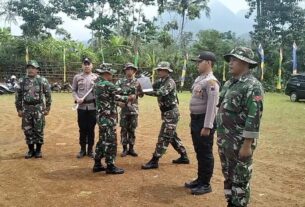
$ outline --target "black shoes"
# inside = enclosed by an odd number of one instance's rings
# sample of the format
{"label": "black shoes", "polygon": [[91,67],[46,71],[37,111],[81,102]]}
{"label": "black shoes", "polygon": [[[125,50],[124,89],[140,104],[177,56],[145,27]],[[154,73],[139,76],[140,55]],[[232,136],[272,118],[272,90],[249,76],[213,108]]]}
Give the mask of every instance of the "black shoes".
{"label": "black shoes", "polygon": [[84,157],[85,155],[86,157],[86,146],[81,146],[81,150],[80,151],[77,155],[78,160],[79,159]]}
{"label": "black shoes", "polygon": [[124,172],[124,170],[120,168],[119,168],[112,164],[108,164],[106,170],[106,174],[123,174]]}
{"label": "black shoes", "polygon": [[190,189],[195,188],[199,185],[200,185],[200,183],[198,179],[197,179],[195,180],[194,180],[190,182],[186,182],[184,186],[185,186],[185,187]]}
{"label": "black shoes", "polygon": [[188,157],[187,154],[181,154],[181,157],[177,159],[172,161],[172,163],[177,164],[189,164],[190,162]]}
{"label": "black shoes", "polygon": [[92,146],[88,146],[87,152],[87,156],[91,158],[94,158],[93,147]]}
{"label": "black shoes", "polygon": [[123,152],[121,153],[121,157],[126,157],[128,153],[127,146],[128,145],[123,145]]}
{"label": "black shoes", "polygon": [[35,156],[34,144],[28,144],[28,148],[29,150],[25,155],[25,159],[29,159]]}
{"label": "black shoes", "polygon": [[135,152],[134,147],[134,145],[129,144],[131,145],[129,145],[128,155],[130,155],[134,157],[137,157],[139,155]]}
{"label": "black shoes", "polygon": [[151,160],[147,163],[143,165],[142,164],[142,169],[146,170],[149,169],[154,169],[158,168],[158,164],[159,158],[154,156],[153,156]]}
{"label": "black shoes", "polygon": [[101,160],[95,160],[95,162],[93,168],[93,173],[104,171],[107,169],[102,165]]}
{"label": "black shoes", "polygon": [[43,145],[39,144],[36,144],[35,158],[42,158],[41,146]]}
{"label": "black shoes", "polygon": [[197,185],[197,187],[191,189],[191,193],[194,195],[201,195],[206,194],[212,192],[212,190],[211,185],[207,185],[206,183],[205,185],[199,184],[201,185]]}

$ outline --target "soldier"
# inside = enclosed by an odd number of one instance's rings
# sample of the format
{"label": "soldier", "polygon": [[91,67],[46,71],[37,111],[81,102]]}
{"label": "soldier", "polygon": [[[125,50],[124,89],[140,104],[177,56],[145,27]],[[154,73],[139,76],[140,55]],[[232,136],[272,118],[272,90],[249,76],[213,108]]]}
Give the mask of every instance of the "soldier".
{"label": "soldier", "polygon": [[[77,111],[78,116],[79,136],[80,151],[77,155],[77,158],[81,158],[85,156],[93,157],[93,149],[95,133],[94,131],[96,123],[96,116],[95,97],[92,90],[84,100],[83,97],[89,90],[91,90],[94,85],[94,81],[97,79],[97,75],[92,72],[93,65],[90,58],[85,57],[82,62],[82,66],[83,72],[78,74],[74,76],[72,86],[72,94],[75,102],[79,104]],[[87,154],[86,151],[86,144],[87,146]]]}
{"label": "soldier", "polygon": [[189,160],[187,155],[186,150],[178,136],[177,137],[176,129],[180,114],[177,106],[178,102],[175,81],[170,77],[169,73],[174,72],[170,67],[170,62],[160,62],[155,69],[158,73],[159,78],[153,85],[154,91],[145,93],[145,94],[158,97],[158,102],[161,113],[162,120],[162,124],[159,135],[158,140],[155,151],[152,158],[149,162],[144,165],[142,165],[142,169],[149,169],[158,168],[158,163],[159,159],[166,151],[170,142],[174,149],[182,156],[172,162],[178,164],[189,164]]}
{"label": "soldier", "polygon": [[[132,94],[132,91],[123,91],[118,87],[111,82],[114,71],[109,68],[97,69],[101,75],[98,82],[95,85],[95,91],[97,111],[97,122],[99,126],[99,140],[96,145],[95,157],[94,158],[95,162],[93,168],[93,172],[106,171],[107,174],[123,174],[124,170],[115,166],[115,161],[117,150],[117,137],[116,130],[117,114],[116,101],[126,102],[130,102],[134,101],[135,97],[134,95],[126,96],[121,96],[117,94],[125,95],[124,93],[128,94]],[[107,166],[107,169],[101,164],[101,159],[105,157]]]}
{"label": "soldier", "polygon": [[[133,87],[134,94],[137,98],[131,103],[125,103],[119,102],[119,106],[121,107],[120,117],[121,137],[121,142],[123,146],[123,151],[121,154],[122,157],[129,155],[136,157],[138,156],[134,149],[135,141],[136,137],[135,132],[138,122],[138,96],[143,97],[143,93],[141,93],[141,88],[139,83],[135,77],[135,73],[137,72],[138,68],[131,63],[127,63],[124,68],[125,75],[126,77],[118,80],[116,84],[119,87],[124,91],[128,90]],[[127,144],[129,146],[129,150],[128,148]],[[127,94],[130,95],[132,94]]]}
{"label": "soldier", "polygon": [[259,136],[260,121],[263,110],[263,88],[261,84],[251,73],[250,69],[254,68],[258,65],[254,60],[254,54],[251,49],[244,47],[237,47],[228,54],[223,57],[229,63],[229,67],[232,78],[224,84],[220,94],[219,103],[219,109],[217,115],[217,141],[219,154],[222,167],[222,171],[225,179],[224,184],[224,191],[229,207],[243,207],[248,205],[250,194],[250,181],[252,173],[252,156],[257,144],[257,140]]}
{"label": "soldier", "polygon": [[208,193],[212,191],[210,184],[210,182],[213,172],[214,167],[213,144],[215,129],[215,125],[214,125],[216,113],[216,106],[218,102],[219,94],[219,82],[213,74],[213,66],[216,60],[216,57],[214,53],[208,51],[204,51],[199,55],[197,59],[192,59],[197,63],[198,71],[201,74],[196,79],[192,87],[192,96],[190,103],[191,123],[190,123],[192,139],[198,163],[197,179],[191,182],[185,183],[185,187],[191,189],[191,193],[197,195]]}
{"label": "soldier", "polygon": [[25,156],[25,160],[33,157],[38,158],[42,158],[41,148],[44,143],[44,134],[45,118],[49,113],[51,105],[51,93],[49,85],[47,79],[37,74],[40,68],[36,60],[30,60],[26,66],[27,75],[19,79],[20,84],[16,92],[16,99],[15,103],[19,118],[22,117],[22,128],[24,132],[27,145],[29,150]]}

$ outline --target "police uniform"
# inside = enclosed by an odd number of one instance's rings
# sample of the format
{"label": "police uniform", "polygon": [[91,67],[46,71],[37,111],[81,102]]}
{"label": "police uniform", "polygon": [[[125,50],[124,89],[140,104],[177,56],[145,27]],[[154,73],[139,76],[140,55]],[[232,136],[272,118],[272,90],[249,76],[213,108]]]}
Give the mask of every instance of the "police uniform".
{"label": "police uniform", "polygon": [[[42,76],[38,75],[31,77],[27,75],[24,77],[20,78],[19,82],[20,84],[18,89],[17,87],[15,104],[18,112],[22,112],[22,127],[29,150],[25,157],[27,159],[33,157],[40,158],[42,157],[41,148],[42,144],[44,144],[44,138],[45,116],[46,113],[49,113],[51,106],[51,92],[49,84],[46,78]],[[26,67],[32,66],[38,70],[40,68],[36,60],[30,60]]]}
{"label": "police uniform", "polygon": [[[177,108],[178,102],[177,97],[176,86],[175,82],[169,75],[165,77],[159,79],[153,84],[154,92],[144,93],[148,95],[157,97],[162,119],[162,123],[156,146],[155,151],[152,158],[149,162],[142,166],[142,169],[149,169],[158,168],[158,163],[159,159],[166,151],[169,144],[171,144],[176,151],[182,156],[176,160],[173,160],[173,163],[180,164],[189,164],[189,160],[187,155],[186,150],[177,134],[176,129],[179,119],[180,115],[178,107]],[[155,70],[166,70],[170,73],[173,71],[170,67],[170,63],[166,62],[160,62]]]}
{"label": "police uniform", "polygon": [[[197,160],[198,164],[197,179],[189,183],[185,183],[185,187],[192,189],[192,193],[197,195],[206,193],[211,192],[210,180],[213,174],[214,165],[213,146],[213,142],[215,130],[215,118],[216,114],[219,95],[219,83],[212,71],[208,73],[199,75],[194,82],[192,88],[192,97],[190,101],[189,110],[190,108],[191,123],[190,123],[192,139]],[[210,61],[214,64],[216,60],[214,53],[206,51],[200,54],[197,59],[193,60],[197,62],[204,61]],[[204,128],[210,129],[210,134],[207,136],[201,136],[201,130]]]}
{"label": "police uniform", "polygon": [[[250,196],[250,181],[252,173],[252,154],[248,157],[244,158],[239,157],[239,153],[245,139],[253,139],[251,148],[253,153],[256,146],[259,135],[260,120],[262,115],[263,107],[263,88],[261,83],[249,72],[237,78],[233,78],[226,82],[221,90],[219,102],[219,109],[217,115],[217,134],[218,138],[217,141],[219,154],[222,167],[222,171],[225,179],[224,186],[225,196],[228,202],[228,206],[233,207],[247,206]],[[225,60],[229,62],[231,57],[234,57],[242,61],[249,63],[249,68],[253,68],[258,64],[253,60],[254,55],[251,49],[243,47],[237,47],[228,54],[224,56]]]}
{"label": "police uniform", "polygon": [[[92,151],[94,143],[95,132],[94,131],[96,123],[96,115],[95,98],[93,90],[84,100],[79,106],[77,112],[78,116],[79,136],[79,143],[81,148],[80,152],[77,157],[80,158],[86,155],[86,145],[87,147],[87,155],[92,157]],[[88,74],[83,72],[82,73],[75,75],[73,79],[72,88],[72,95],[75,100],[82,98],[94,85],[95,80],[97,79],[97,75],[93,73]],[[88,57],[83,60],[84,64],[86,62],[91,63],[91,61]]]}

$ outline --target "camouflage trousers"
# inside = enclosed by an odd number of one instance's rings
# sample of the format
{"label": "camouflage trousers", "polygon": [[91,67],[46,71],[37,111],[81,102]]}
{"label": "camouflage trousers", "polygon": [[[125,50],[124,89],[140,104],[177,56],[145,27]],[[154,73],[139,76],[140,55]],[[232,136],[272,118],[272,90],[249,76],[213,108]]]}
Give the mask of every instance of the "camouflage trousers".
{"label": "camouflage trousers", "polygon": [[23,113],[22,122],[22,128],[24,132],[25,136],[26,144],[43,144],[44,142],[44,135],[45,117],[42,111],[42,106],[38,105],[34,105],[36,106],[25,106]]}
{"label": "camouflage trousers", "polygon": [[133,115],[122,113],[121,114],[120,120],[121,134],[121,141],[122,145],[128,145],[126,144],[134,145],[135,143],[136,135],[135,137],[135,132],[138,122],[138,115]]}
{"label": "camouflage trousers", "polygon": [[[227,201],[235,206],[242,207],[246,206],[249,202],[250,198],[250,181],[252,174],[252,165],[253,161],[252,159],[252,155],[244,159],[240,159],[238,155],[240,148],[235,146],[241,146],[240,144],[236,145],[229,147],[228,146],[224,147],[219,145],[218,150],[222,167],[222,171],[224,178],[224,191]],[[256,139],[254,144],[252,144],[252,150],[254,151],[256,144]]]}
{"label": "camouflage trousers", "polygon": [[95,155],[95,159],[100,159],[105,158],[105,161],[107,165],[116,163],[115,162],[115,160],[117,152],[117,141],[116,126],[99,126],[99,139],[96,145]]}
{"label": "camouflage trousers", "polygon": [[166,151],[168,147],[169,143],[171,144],[176,151],[180,154],[185,154],[186,150],[182,143],[181,139],[178,136],[176,132],[177,124],[178,123],[180,114],[179,113],[178,108],[175,108],[175,109],[162,113],[162,123],[158,138],[158,142],[157,142],[155,151],[153,155],[156,157],[161,157]]}

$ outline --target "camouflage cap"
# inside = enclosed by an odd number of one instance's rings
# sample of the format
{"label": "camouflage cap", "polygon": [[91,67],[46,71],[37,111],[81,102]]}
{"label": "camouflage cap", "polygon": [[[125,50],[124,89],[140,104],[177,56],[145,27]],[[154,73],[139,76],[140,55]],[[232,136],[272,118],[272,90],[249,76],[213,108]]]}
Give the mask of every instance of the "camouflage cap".
{"label": "camouflage cap", "polygon": [[157,66],[154,70],[166,70],[170,72],[170,73],[174,71],[170,68],[170,63],[165,61],[161,61],[163,62],[159,62]]}
{"label": "camouflage cap", "polygon": [[95,72],[99,74],[108,73],[112,75],[114,75],[116,72],[116,70],[114,70],[108,67],[109,68],[104,67],[106,68],[101,68],[95,69]]}
{"label": "camouflage cap", "polygon": [[36,69],[40,69],[40,67],[37,61],[35,60],[29,60],[29,61],[26,66],[27,69],[28,66],[32,66],[36,68]]}
{"label": "camouflage cap", "polygon": [[129,68],[135,69],[137,72],[138,68],[139,67],[136,67],[133,63],[127,62],[129,63],[126,63],[123,70],[125,70]]}
{"label": "camouflage cap", "polygon": [[242,61],[249,63],[249,68],[255,68],[258,64],[254,59],[254,53],[250,48],[244,47],[236,47],[228,54],[224,55],[224,59],[228,62],[230,61],[230,57],[234,57]]}

